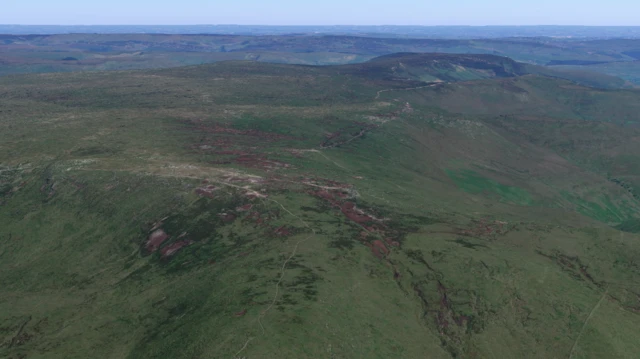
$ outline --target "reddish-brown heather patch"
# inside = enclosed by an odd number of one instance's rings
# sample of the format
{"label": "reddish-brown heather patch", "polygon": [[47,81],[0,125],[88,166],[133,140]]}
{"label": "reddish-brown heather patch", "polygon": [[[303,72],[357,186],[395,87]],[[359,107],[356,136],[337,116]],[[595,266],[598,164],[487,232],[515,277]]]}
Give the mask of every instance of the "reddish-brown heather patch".
{"label": "reddish-brown heather patch", "polygon": [[312,193],[316,195],[316,196],[329,201],[333,203],[333,202],[335,199],[334,197],[329,191],[325,190],[320,190]]}
{"label": "reddish-brown heather patch", "polygon": [[456,234],[473,237],[480,237],[489,236],[504,235],[509,231],[505,228],[506,222],[498,221],[493,221],[486,219],[482,219],[475,222],[470,226],[466,229],[461,229],[457,230]]}
{"label": "reddish-brown heather patch", "polygon": [[[393,232],[380,220],[358,208],[355,203],[348,201],[344,201],[345,197],[343,188],[349,188],[350,186],[335,181],[323,180],[327,187],[331,186],[333,189],[324,189],[307,192],[311,195],[327,202],[333,207],[339,209],[344,216],[353,222],[359,225],[363,228],[358,237],[361,242],[371,248],[373,255],[383,260],[390,252],[389,247],[399,247],[400,243],[394,240],[389,236],[393,236]],[[378,239],[368,243],[368,240],[372,235],[381,236],[385,241]],[[313,182],[318,182],[318,179]]]}
{"label": "reddish-brown heather patch", "polygon": [[161,245],[169,236],[161,229],[157,229],[149,235],[148,239],[145,245],[146,250],[150,252],[154,252],[158,250],[158,249]]}
{"label": "reddish-brown heather patch", "polygon": [[383,259],[384,256],[383,255],[380,251],[380,249],[376,247],[371,247],[371,248],[373,255],[379,259]]}
{"label": "reddish-brown heather patch", "polygon": [[192,244],[195,242],[188,240],[183,240],[171,244],[163,248],[162,247],[161,254],[163,258],[166,258],[175,255],[178,251],[182,249],[182,248]]}
{"label": "reddish-brown heather patch", "polygon": [[467,325],[471,318],[462,314],[457,314],[452,306],[452,304],[448,297],[448,289],[438,280],[438,291],[440,295],[440,307],[437,311],[435,319],[436,323],[440,329],[441,334],[446,335],[452,335],[447,330],[450,325],[450,320],[452,320],[457,326],[462,327]]}
{"label": "reddish-brown heather patch", "polygon": [[371,247],[373,254],[377,257],[381,259],[385,257],[389,254],[389,251],[382,241],[378,240],[373,240],[375,241],[371,242]]}
{"label": "reddish-brown heather patch", "polygon": [[284,237],[289,236],[292,234],[290,229],[286,228],[286,226],[282,226],[280,227],[275,229],[274,232],[275,235],[278,236]]}
{"label": "reddish-brown heather patch", "polygon": [[264,155],[252,154],[246,154],[236,157],[231,160],[232,162],[245,167],[265,170],[284,169],[291,168],[291,165],[287,163],[279,161],[267,159]]}
{"label": "reddish-brown heather patch", "polygon": [[239,150],[226,150],[222,151],[218,151],[214,153],[216,154],[221,155],[239,155],[241,156],[250,155],[248,152]]}
{"label": "reddish-brown heather patch", "polygon": [[254,220],[260,218],[260,213],[256,211],[254,211],[249,214],[249,215],[245,217],[243,221]]}
{"label": "reddish-brown heather patch", "polygon": [[365,214],[361,211],[357,209],[355,204],[351,202],[346,202],[341,206],[341,210],[346,217],[357,223],[361,225],[373,221],[373,218]]}
{"label": "reddish-brown heather patch", "polygon": [[374,247],[375,247],[379,248],[382,253],[386,254],[390,253],[388,249],[381,240],[374,240],[372,243]]}
{"label": "reddish-brown heather patch", "polygon": [[245,212],[251,210],[253,206],[252,204],[245,204],[247,205],[240,206],[236,208],[236,211],[239,212]]}
{"label": "reddish-brown heather patch", "polygon": [[235,214],[229,213],[222,213],[218,215],[224,222],[229,223],[233,222],[237,217]]}
{"label": "reddish-brown heather patch", "polygon": [[218,188],[212,185],[209,185],[205,187],[200,187],[195,190],[195,193],[202,197],[207,197],[213,199],[215,198],[213,192],[215,192]]}

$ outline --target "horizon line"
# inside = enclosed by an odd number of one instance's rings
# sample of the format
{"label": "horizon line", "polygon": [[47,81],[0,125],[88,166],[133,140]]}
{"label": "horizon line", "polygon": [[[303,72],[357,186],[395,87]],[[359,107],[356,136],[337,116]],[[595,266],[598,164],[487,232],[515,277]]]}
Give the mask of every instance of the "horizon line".
{"label": "horizon line", "polygon": [[160,23],[156,24],[69,24],[10,24],[0,23],[0,26],[240,26],[244,27],[249,26],[274,27],[342,27],[346,26],[357,27],[443,27],[640,27],[640,25],[594,25],[572,24],[499,24],[474,25],[459,24],[439,25],[428,25],[406,24],[402,25],[394,24],[285,24],[281,25],[265,24],[204,24],[164,24]]}

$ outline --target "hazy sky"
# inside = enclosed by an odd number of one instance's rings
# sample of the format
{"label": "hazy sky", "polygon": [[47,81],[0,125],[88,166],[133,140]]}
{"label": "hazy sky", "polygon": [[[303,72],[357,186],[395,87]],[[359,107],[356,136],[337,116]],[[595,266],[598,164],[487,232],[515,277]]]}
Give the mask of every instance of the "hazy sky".
{"label": "hazy sky", "polygon": [[333,25],[340,24],[373,25],[533,25],[541,24],[552,25],[640,25],[640,0],[224,0],[0,0],[0,24],[82,24],[87,25],[106,24],[225,24],[298,25]]}

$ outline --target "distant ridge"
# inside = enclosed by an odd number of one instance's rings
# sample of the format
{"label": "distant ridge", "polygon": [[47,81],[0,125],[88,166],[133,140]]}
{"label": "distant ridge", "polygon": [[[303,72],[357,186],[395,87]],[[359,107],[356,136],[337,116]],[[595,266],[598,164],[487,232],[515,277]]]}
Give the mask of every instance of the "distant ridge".
{"label": "distant ridge", "polygon": [[573,81],[582,85],[603,88],[620,88],[629,86],[624,80],[614,76],[589,72],[561,70],[518,62],[508,57],[485,54],[455,54],[433,53],[395,53],[374,58],[367,62],[361,64],[345,65],[344,67],[350,69],[356,74],[388,80],[398,80],[426,82],[453,82],[475,80],[490,78],[502,78],[526,75],[537,75],[553,77]]}
{"label": "distant ridge", "polygon": [[93,33],[115,34],[132,33],[196,34],[209,34],[213,33],[224,34],[259,35],[307,34],[351,34],[379,36],[383,34],[390,36],[459,39],[515,37],[563,37],[586,38],[640,38],[640,27],[634,26],[566,26],[562,25],[526,26],[410,26],[388,25],[366,26],[347,25],[325,26],[279,26],[257,25],[133,25],[16,25],[6,24],[0,26],[0,33],[7,34],[48,34]]}

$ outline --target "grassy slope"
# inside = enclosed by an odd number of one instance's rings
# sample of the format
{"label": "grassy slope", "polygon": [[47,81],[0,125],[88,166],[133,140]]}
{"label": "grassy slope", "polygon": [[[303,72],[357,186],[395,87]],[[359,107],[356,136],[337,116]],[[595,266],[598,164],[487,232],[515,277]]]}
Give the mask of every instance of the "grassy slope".
{"label": "grassy slope", "polygon": [[[65,74],[7,77],[0,80],[0,223],[0,356],[17,357],[143,357],[356,358],[474,357],[628,357],[639,351],[634,330],[640,323],[636,284],[640,276],[638,236],[608,227],[634,219],[640,203],[629,190],[610,180],[609,168],[596,158],[619,159],[617,152],[601,152],[602,146],[624,143],[631,147],[636,134],[627,124],[634,116],[638,92],[593,90],[557,80],[532,76],[458,83],[406,91],[377,91],[404,86],[389,79],[346,74],[343,68],[321,68],[237,62],[159,71]],[[187,240],[194,242],[168,257],[146,251],[144,245],[155,226],[170,235],[163,248]],[[330,196],[334,202],[355,202],[365,214],[354,214],[331,205]],[[601,147],[578,140],[592,132],[597,125]],[[623,166],[626,177],[639,174],[631,166]],[[569,126],[566,131],[552,131],[553,126]],[[216,187],[209,198],[207,185]],[[638,152],[629,146],[624,155]]]}

